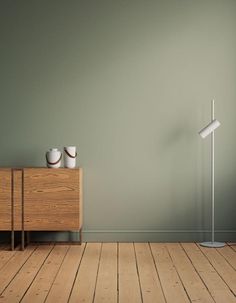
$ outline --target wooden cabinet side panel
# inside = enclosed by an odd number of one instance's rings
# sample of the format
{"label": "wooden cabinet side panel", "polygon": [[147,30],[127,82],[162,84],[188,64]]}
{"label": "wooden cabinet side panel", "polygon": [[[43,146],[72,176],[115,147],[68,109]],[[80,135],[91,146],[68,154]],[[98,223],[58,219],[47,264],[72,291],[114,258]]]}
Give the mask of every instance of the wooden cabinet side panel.
{"label": "wooden cabinet side panel", "polygon": [[81,169],[79,169],[79,229],[81,229],[83,225],[83,170]]}
{"label": "wooden cabinet side panel", "polygon": [[11,181],[12,183],[11,174],[11,169],[0,169],[0,230],[11,230],[12,224],[11,226],[12,218],[12,214],[11,210],[12,208],[12,204],[11,197],[12,199],[11,186]]}
{"label": "wooden cabinet side panel", "polygon": [[79,229],[80,225],[80,173],[78,169],[73,170],[71,169],[43,169],[38,168],[34,169],[24,169],[24,230],[49,230],[53,231],[60,230],[75,230]]}

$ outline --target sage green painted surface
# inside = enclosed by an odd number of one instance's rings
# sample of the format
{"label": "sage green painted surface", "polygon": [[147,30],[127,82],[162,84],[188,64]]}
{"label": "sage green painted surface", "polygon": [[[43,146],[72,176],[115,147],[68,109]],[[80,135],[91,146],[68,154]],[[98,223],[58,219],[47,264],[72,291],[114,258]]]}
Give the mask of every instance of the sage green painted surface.
{"label": "sage green painted surface", "polygon": [[235,137],[236,117],[236,0],[187,0],[159,1],[155,0],[43,1],[17,1],[1,0],[0,8],[0,166],[45,166],[44,153],[50,147],[61,148],[66,145],[77,145],[79,153],[79,164],[84,170],[84,216],[85,240],[165,240],[165,231],[169,231],[167,240],[195,240],[201,232],[210,229],[210,137],[202,141],[196,132],[210,120],[210,99],[216,98],[216,117],[223,123],[216,133],[216,229],[220,231],[218,239],[235,239],[236,187],[236,142]]}

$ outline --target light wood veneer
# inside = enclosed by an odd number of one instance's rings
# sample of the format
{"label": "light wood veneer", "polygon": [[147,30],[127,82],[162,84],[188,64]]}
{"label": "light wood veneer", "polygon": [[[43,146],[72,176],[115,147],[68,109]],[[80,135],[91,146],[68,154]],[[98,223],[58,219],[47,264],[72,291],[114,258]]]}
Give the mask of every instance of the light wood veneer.
{"label": "light wood veneer", "polygon": [[11,227],[12,221],[12,217],[11,219],[12,211],[12,201],[11,180],[11,170],[9,169],[1,169],[0,172],[0,230],[11,230],[12,226]]}

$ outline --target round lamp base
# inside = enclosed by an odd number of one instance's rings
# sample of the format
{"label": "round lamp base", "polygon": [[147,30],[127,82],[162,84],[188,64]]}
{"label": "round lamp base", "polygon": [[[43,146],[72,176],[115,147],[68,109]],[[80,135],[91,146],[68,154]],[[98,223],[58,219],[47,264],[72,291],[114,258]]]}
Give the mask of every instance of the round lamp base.
{"label": "round lamp base", "polygon": [[204,247],[217,248],[224,247],[226,244],[223,242],[203,242],[199,244]]}

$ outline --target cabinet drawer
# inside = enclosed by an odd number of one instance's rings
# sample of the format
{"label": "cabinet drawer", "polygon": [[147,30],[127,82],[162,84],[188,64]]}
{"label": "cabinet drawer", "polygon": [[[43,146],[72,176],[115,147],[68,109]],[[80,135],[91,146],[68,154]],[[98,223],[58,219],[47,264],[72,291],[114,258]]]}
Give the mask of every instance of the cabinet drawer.
{"label": "cabinet drawer", "polygon": [[56,230],[77,230],[81,227],[80,212],[80,196],[81,186],[80,173],[79,169],[52,169],[36,168],[30,169],[24,169],[24,230]]}

